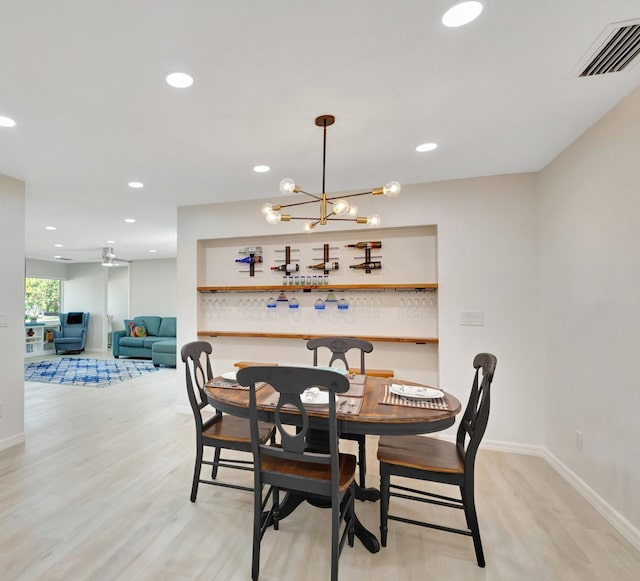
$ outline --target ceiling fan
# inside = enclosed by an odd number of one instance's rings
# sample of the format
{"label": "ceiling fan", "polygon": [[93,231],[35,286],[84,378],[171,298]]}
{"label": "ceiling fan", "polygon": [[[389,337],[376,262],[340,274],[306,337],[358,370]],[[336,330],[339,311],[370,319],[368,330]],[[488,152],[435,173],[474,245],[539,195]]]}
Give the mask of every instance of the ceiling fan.
{"label": "ceiling fan", "polygon": [[132,261],[116,257],[113,247],[103,247],[101,248],[97,247],[92,249],[70,249],[66,252],[76,253],[74,252],[91,252],[93,253],[98,250],[101,250],[101,258],[96,257],[88,259],[79,259],[60,256],[54,257],[58,260],[65,261],[92,262],[97,262],[99,259],[103,267],[113,267],[122,266],[131,263]]}
{"label": "ceiling fan", "polygon": [[130,263],[131,261],[123,259],[117,258],[112,247],[102,247],[102,266],[107,267],[114,267],[119,266]]}

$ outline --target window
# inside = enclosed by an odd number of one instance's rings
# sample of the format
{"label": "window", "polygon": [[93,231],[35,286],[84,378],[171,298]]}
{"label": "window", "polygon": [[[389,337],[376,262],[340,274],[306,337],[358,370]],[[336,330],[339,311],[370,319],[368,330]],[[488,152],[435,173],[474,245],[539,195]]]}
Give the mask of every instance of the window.
{"label": "window", "polygon": [[25,278],[25,319],[37,319],[46,320],[51,317],[57,318],[60,311],[62,283],[60,279]]}

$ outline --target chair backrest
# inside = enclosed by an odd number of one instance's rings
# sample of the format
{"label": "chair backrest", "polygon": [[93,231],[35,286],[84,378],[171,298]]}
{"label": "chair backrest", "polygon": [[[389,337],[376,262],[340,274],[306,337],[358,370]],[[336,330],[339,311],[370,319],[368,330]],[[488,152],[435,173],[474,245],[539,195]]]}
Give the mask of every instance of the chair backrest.
{"label": "chair backrest", "polygon": [[71,312],[67,313],[59,313],[61,335],[66,338],[82,337],[87,328],[90,313],[86,312]]}
{"label": "chair backrest", "polygon": [[[250,387],[250,418],[254,466],[263,466],[262,458],[266,455],[279,459],[331,466],[331,480],[304,480],[295,474],[272,473],[262,470],[256,470],[256,491],[263,484],[270,484],[284,488],[290,488],[337,498],[339,485],[339,472],[338,437],[335,394],[344,393],[349,389],[348,377],[333,371],[319,369],[281,366],[256,366],[244,368],[238,371],[237,379],[240,384]],[[329,392],[328,417],[328,425],[322,422],[322,429],[328,428],[328,450],[316,450],[310,451],[306,449],[306,440],[310,427],[310,418],[300,396],[310,387],[318,387]],[[275,410],[275,426],[279,433],[281,445],[277,447],[260,443],[258,432],[258,416],[255,385],[260,382],[266,382],[280,395]],[[286,429],[286,420],[281,414],[286,412],[288,408],[301,414],[295,432]]]}
{"label": "chair backrest", "polygon": [[365,353],[369,353],[373,351],[373,344],[368,341],[355,338],[335,337],[327,337],[323,338],[316,338],[312,339],[307,342],[307,348],[313,351],[313,365],[318,366],[318,348],[327,348],[332,352],[332,356],[329,362],[329,366],[332,366],[335,361],[342,361],[345,365],[346,369],[350,369],[347,361],[346,354],[350,349],[358,349],[360,352],[360,373],[365,374]]}
{"label": "chair backrest", "polygon": [[494,355],[487,353],[481,353],[475,356],[473,363],[475,370],[474,378],[470,396],[465,411],[458,428],[456,441],[458,449],[464,459],[466,473],[472,473],[474,465],[476,452],[485,432],[488,421],[490,406],[490,390],[497,361]]}
{"label": "chair backrest", "polygon": [[[203,425],[201,410],[209,404],[204,389],[205,383],[213,377],[210,356],[212,353],[212,347],[210,343],[203,341],[196,341],[185,344],[181,349],[181,354],[182,360],[185,364],[185,376],[188,395],[189,400],[195,420],[198,433],[202,433]],[[222,412],[216,411],[216,417],[220,416]]]}

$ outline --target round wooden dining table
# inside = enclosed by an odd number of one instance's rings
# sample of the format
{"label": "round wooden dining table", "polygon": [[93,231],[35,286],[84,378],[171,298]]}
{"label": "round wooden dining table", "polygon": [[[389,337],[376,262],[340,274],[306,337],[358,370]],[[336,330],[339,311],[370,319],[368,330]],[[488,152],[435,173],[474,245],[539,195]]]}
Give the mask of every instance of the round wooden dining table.
{"label": "round wooden dining table", "polygon": [[[418,386],[423,384],[402,380],[367,376],[362,397],[351,397],[348,391],[344,396],[348,402],[352,399],[357,401],[357,406],[337,406],[338,431],[342,434],[399,435],[425,434],[441,431],[453,425],[461,407],[460,400],[445,392],[446,409],[433,409],[403,405],[391,405],[384,403],[386,390],[391,383]],[[212,387],[205,387],[210,405],[217,409],[230,414],[249,418],[249,393],[247,389],[232,389],[225,387]],[[270,422],[274,421],[275,407],[273,403],[275,391],[267,384],[256,392],[259,420]],[[327,411],[307,408],[309,424],[321,440],[327,425]],[[379,549],[378,539],[356,519],[356,535],[368,550],[376,553]],[[307,499],[291,494],[289,500],[284,500],[279,517],[283,518],[289,514],[302,502]],[[295,426],[300,420],[300,415],[294,411],[286,412],[282,409],[281,416],[285,422]],[[359,499],[376,500],[380,497],[377,489],[365,489],[356,494]]]}

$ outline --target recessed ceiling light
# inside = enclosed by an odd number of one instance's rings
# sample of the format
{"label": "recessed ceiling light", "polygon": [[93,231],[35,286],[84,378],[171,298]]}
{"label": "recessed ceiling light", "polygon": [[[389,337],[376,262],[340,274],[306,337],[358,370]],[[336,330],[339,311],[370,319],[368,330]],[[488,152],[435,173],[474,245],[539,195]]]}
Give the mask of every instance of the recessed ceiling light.
{"label": "recessed ceiling light", "polygon": [[109,244],[114,244],[117,243],[113,240],[107,240],[106,243]]}
{"label": "recessed ceiling light", "polygon": [[143,186],[145,185],[141,182],[136,181],[132,181],[128,183],[128,186],[131,188],[137,189],[145,187]]}
{"label": "recessed ceiling light", "polygon": [[136,220],[132,218],[131,218],[124,219],[124,222],[129,223],[135,223],[136,221]]}
{"label": "recessed ceiling light", "polygon": [[17,123],[12,119],[8,117],[4,116],[0,116],[0,127],[14,127]]}
{"label": "recessed ceiling light", "polygon": [[253,167],[253,171],[257,173],[264,173],[270,171],[270,167],[266,165],[257,165]]}
{"label": "recessed ceiling light", "polygon": [[56,227],[52,226],[46,226],[45,229],[48,230],[52,231],[56,230]]}
{"label": "recessed ceiling light", "polygon": [[62,248],[64,246],[61,244],[54,244],[54,247],[58,248]]}
{"label": "recessed ceiling light", "polygon": [[427,152],[435,150],[438,146],[438,144],[434,143],[424,143],[416,147],[416,151],[421,152]]}
{"label": "recessed ceiling light", "polygon": [[448,27],[457,27],[465,25],[476,19],[481,13],[483,9],[483,6],[481,2],[476,0],[460,2],[449,8],[442,17],[442,23]]}
{"label": "recessed ceiling light", "polygon": [[155,253],[158,251],[154,249],[150,249],[149,252],[151,253]]}
{"label": "recessed ceiling light", "polygon": [[190,87],[193,83],[193,77],[186,73],[178,72],[168,73],[165,78],[167,83],[171,86],[177,88],[186,88]]}
{"label": "recessed ceiling light", "polygon": [[60,259],[63,257],[60,255],[55,255],[54,258],[56,259]]}

